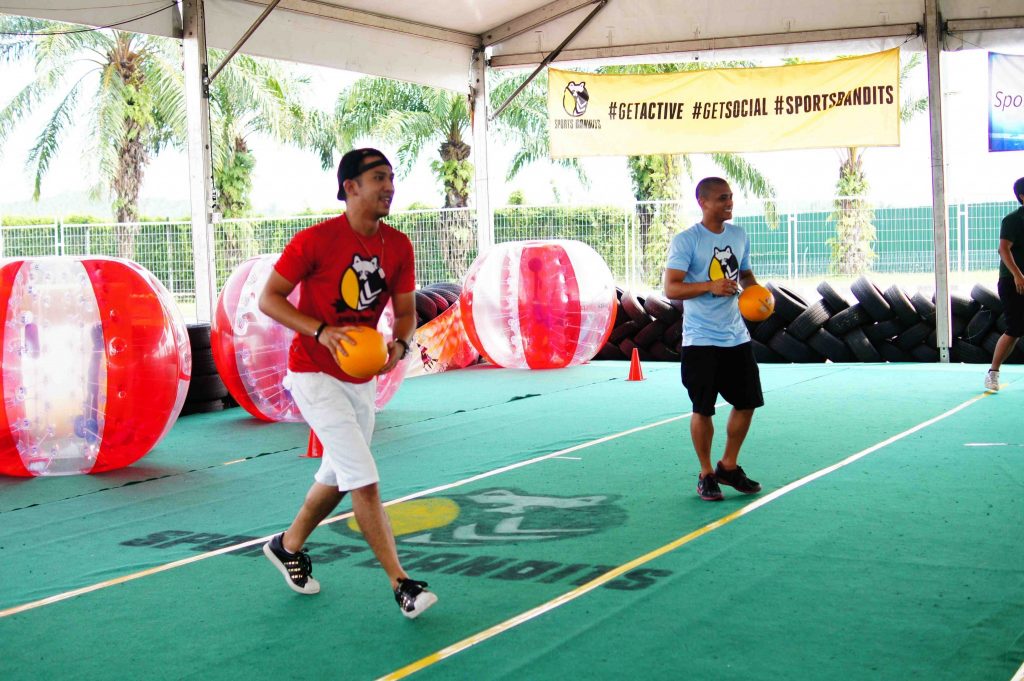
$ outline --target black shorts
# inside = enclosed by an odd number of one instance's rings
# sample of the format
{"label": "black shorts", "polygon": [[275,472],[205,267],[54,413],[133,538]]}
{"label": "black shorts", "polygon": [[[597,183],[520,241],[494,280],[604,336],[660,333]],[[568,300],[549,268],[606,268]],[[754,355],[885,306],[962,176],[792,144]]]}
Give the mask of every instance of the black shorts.
{"label": "black shorts", "polygon": [[764,404],[758,368],[753,352],[751,342],[732,347],[706,346],[683,346],[681,354],[681,369],[682,381],[687,390],[693,405],[693,412],[710,417],[715,414],[715,406],[719,395],[735,408],[743,410],[759,408]]}
{"label": "black shorts", "polygon": [[1024,296],[1017,291],[1012,277],[1003,277],[998,280],[997,288],[999,296],[1002,301],[1007,322],[1006,335],[1017,338],[1024,336]]}

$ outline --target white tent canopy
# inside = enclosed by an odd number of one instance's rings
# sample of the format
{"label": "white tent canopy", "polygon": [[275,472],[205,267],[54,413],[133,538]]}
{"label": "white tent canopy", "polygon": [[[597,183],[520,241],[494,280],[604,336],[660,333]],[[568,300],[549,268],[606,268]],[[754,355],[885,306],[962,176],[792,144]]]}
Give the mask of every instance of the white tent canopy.
{"label": "white tent canopy", "polygon": [[104,26],[183,39],[190,114],[190,153],[198,315],[209,320],[215,296],[212,278],[212,212],[208,104],[203,95],[207,46],[230,50],[271,5],[275,7],[240,48],[245,53],[275,59],[312,64],[419,83],[468,93],[475,109],[474,149],[477,170],[476,199],[481,248],[489,244],[492,220],[488,193],[486,67],[529,67],[544,63],[574,31],[578,31],[553,60],[562,63],[594,60],[632,62],[730,58],[756,48],[759,54],[807,55],[842,41],[844,53],[864,53],[901,45],[927,54],[932,141],[933,201],[938,343],[941,359],[947,362],[950,334],[945,188],[943,165],[939,55],[940,50],[1013,48],[1024,42],[1024,6],[1020,0],[735,0],[727,3],[689,0],[437,0],[429,2],[362,0],[172,0],[75,0],[70,10],[68,0],[12,0],[21,6],[0,6],[0,11],[95,26]]}
{"label": "white tent canopy", "polygon": [[[498,3],[475,0],[441,0],[430,2],[351,0],[282,0],[241,50],[258,56],[330,67],[467,92],[473,49],[488,49],[491,67],[533,66],[540,63],[596,6],[596,0],[507,0]],[[610,0],[555,61],[604,60],[650,61],[716,55],[754,47],[805,53],[812,45],[836,41],[865,41],[863,51],[899,44],[925,24],[926,0],[737,0],[727,3],[668,0]],[[181,38],[181,18],[173,0],[74,0],[14,0],[18,6],[0,6],[4,12]],[[1020,0],[937,0],[938,11],[949,32],[942,38],[946,49],[978,48],[997,49],[1019,41],[1019,29],[1024,29],[1024,12]],[[229,49],[272,0],[205,0],[207,44],[218,49]]]}

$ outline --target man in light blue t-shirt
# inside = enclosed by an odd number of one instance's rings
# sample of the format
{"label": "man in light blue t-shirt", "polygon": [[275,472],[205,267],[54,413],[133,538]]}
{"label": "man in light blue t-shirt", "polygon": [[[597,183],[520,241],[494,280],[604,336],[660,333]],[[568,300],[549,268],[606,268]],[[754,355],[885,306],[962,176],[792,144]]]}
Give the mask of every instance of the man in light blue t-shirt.
{"label": "man in light blue t-shirt", "polygon": [[[664,292],[669,299],[684,300],[681,378],[693,404],[690,432],[701,468],[696,491],[703,500],[716,501],[723,498],[719,483],[726,484],[746,495],[761,491],[761,484],[748,478],[737,462],[739,451],[749,429],[754,410],[764,404],[759,375],[748,332],[739,312],[737,297],[741,287],[757,284],[750,262],[750,240],[743,229],[725,221],[732,217],[733,197],[729,184],[723,178],[709,177],[697,183],[696,197],[703,214],[702,221],[676,235],[671,242],[664,279]],[[733,406],[727,424],[727,437],[723,456],[716,466],[712,468],[711,451],[714,429],[712,418],[719,394]]]}

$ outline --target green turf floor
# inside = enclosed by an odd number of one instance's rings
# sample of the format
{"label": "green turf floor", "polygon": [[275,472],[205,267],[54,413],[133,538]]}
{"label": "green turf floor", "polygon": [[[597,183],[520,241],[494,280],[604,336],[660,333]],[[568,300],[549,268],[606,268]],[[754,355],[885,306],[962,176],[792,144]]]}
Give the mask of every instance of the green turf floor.
{"label": "green turf floor", "polygon": [[[293,594],[257,546],[210,557],[208,552],[282,530],[296,511],[318,462],[304,458],[307,430],[300,424],[259,424],[239,410],[182,418],[161,445],[134,467],[107,475],[0,482],[0,679],[377,678],[423,659],[416,677],[444,679],[683,678],[744,679],[1009,679],[1024,660],[1024,563],[1020,518],[1024,516],[1024,443],[1019,415],[1024,399],[1024,373],[1007,368],[1002,393],[982,397],[977,367],[928,365],[802,365],[761,367],[767,405],[757,413],[740,462],[766,489],[754,498],[727,492],[724,503],[701,502],[694,493],[697,466],[689,442],[688,407],[675,364],[645,364],[645,382],[626,382],[626,363],[599,363],[562,371],[521,372],[479,368],[408,380],[379,419],[374,442],[385,500],[421,495],[391,509],[404,567],[437,590],[440,603],[416,621],[402,619],[358,532],[343,518],[316,531],[309,546],[323,591],[313,598]],[[802,486],[784,487],[971,401],[966,407]],[[200,560],[47,604],[40,600],[192,557]],[[589,591],[580,586],[632,560],[636,568]],[[552,602],[549,610],[518,624],[513,618]],[[727,521],[686,542],[677,541],[723,518]],[[720,411],[716,452],[720,452],[726,410]],[[657,556],[646,555],[674,542],[682,544]]]}

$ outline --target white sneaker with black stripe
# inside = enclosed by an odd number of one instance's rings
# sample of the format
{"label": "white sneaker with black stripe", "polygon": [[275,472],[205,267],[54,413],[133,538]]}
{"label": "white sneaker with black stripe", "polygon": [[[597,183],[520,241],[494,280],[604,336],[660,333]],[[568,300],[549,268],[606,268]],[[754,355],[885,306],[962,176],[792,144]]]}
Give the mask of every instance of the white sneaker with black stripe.
{"label": "white sneaker with black stripe", "polygon": [[438,601],[437,596],[426,588],[428,583],[407,578],[399,580],[399,585],[394,591],[395,599],[405,617],[412,619],[417,617]]}
{"label": "white sneaker with black stripe", "polygon": [[317,594],[320,590],[320,586],[318,581],[312,578],[311,561],[306,551],[302,550],[295,553],[288,552],[283,545],[283,533],[275,536],[263,546],[263,552],[270,562],[282,573],[288,586],[293,590],[301,594],[308,595]]}

